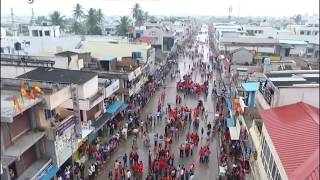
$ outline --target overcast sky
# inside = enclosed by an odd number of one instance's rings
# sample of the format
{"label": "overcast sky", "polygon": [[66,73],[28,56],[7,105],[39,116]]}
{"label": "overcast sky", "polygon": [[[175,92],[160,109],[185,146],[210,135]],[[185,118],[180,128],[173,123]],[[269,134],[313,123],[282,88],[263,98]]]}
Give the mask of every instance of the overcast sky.
{"label": "overcast sky", "polygon": [[15,16],[31,16],[31,7],[33,7],[36,16],[43,15],[47,15],[56,9],[66,16],[70,16],[76,3],[80,3],[85,9],[94,8],[101,8],[105,15],[129,15],[133,4],[139,2],[143,9],[148,11],[152,15],[202,15],[223,16],[227,16],[229,6],[232,6],[232,15],[235,16],[291,16],[295,14],[319,14],[319,0],[137,0],[60,0],[34,0],[34,4],[28,4],[28,0],[1,0],[1,15],[10,15],[10,8],[13,8]]}

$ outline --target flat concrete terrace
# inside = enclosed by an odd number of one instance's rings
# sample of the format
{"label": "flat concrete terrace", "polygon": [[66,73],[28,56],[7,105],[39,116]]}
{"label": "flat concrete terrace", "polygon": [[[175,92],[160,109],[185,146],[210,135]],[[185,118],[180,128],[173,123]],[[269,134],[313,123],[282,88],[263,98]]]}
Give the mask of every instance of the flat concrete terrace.
{"label": "flat concrete terrace", "polygon": [[[42,98],[37,97],[34,99],[24,98],[22,102],[20,98],[20,91],[4,90],[2,88],[1,93],[1,122],[7,122],[12,123],[13,121],[13,117],[17,116],[18,114],[22,113],[30,108],[35,105],[42,101]],[[14,106],[13,100],[13,96],[15,96],[19,99],[18,100],[22,107],[22,112],[21,112],[17,109]]]}

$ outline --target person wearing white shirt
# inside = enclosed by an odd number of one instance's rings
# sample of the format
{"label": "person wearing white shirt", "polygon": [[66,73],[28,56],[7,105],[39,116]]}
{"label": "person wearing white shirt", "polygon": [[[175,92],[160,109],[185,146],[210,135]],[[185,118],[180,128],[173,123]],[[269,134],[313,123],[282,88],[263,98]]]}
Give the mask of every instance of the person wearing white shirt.
{"label": "person wearing white shirt", "polygon": [[132,174],[131,173],[129,169],[127,171],[127,180],[130,180]]}

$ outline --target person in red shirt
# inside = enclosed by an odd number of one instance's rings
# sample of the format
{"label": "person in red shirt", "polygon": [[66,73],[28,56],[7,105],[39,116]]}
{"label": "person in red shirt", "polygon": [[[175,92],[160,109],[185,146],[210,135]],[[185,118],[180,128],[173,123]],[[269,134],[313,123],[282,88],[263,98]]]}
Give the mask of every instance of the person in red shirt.
{"label": "person in red shirt", "polygon": [[139,177],[142,177],[143,169],[143,164],[141,160],[138,164],[138,171]]}

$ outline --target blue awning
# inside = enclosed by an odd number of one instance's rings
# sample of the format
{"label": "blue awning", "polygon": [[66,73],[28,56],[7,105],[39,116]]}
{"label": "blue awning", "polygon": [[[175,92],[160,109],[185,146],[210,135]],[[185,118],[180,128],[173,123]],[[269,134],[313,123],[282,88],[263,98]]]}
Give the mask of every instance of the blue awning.
{"label": "blue awning", "polygon": [[234,127],[235,126],[234,121],[232,118],[226,118],[227,123],[227,127]]}
{"label": "blue awning", "polygon": [[227,107],[229,111],[232,111],[232,104],[229,98],[227,101]]}
{"label": "blue awning", "polygon": [[124,103],[122,106],[123,111],[124,110],[127,109],[128,105],[129,104]]}
{"label": "blue awning", "polygon": [[50,180],[55,176],[59,169],[54,165],[52,165],[41,178],[41,180]]}
{"label": "blue awning", "polygon": [[241,84],[243,88],[246,92],[257,91],[259,88],[260,84],[257,82],[249,82],[247,83],[243,83]]}
{"label": "blue awning", "polygon": [[99,61],[113,61],[111,60],[115,59],[115,57],[107,55],[108,56],[104,56],[97,59]]}
{"label": "blue awning", "polygon": [[120,109],[124,104],[124,102],[122,101],[118,101],[114,102],[110,107],[108,107],[106,111],[109,113],[113,114],[114,113]]}

